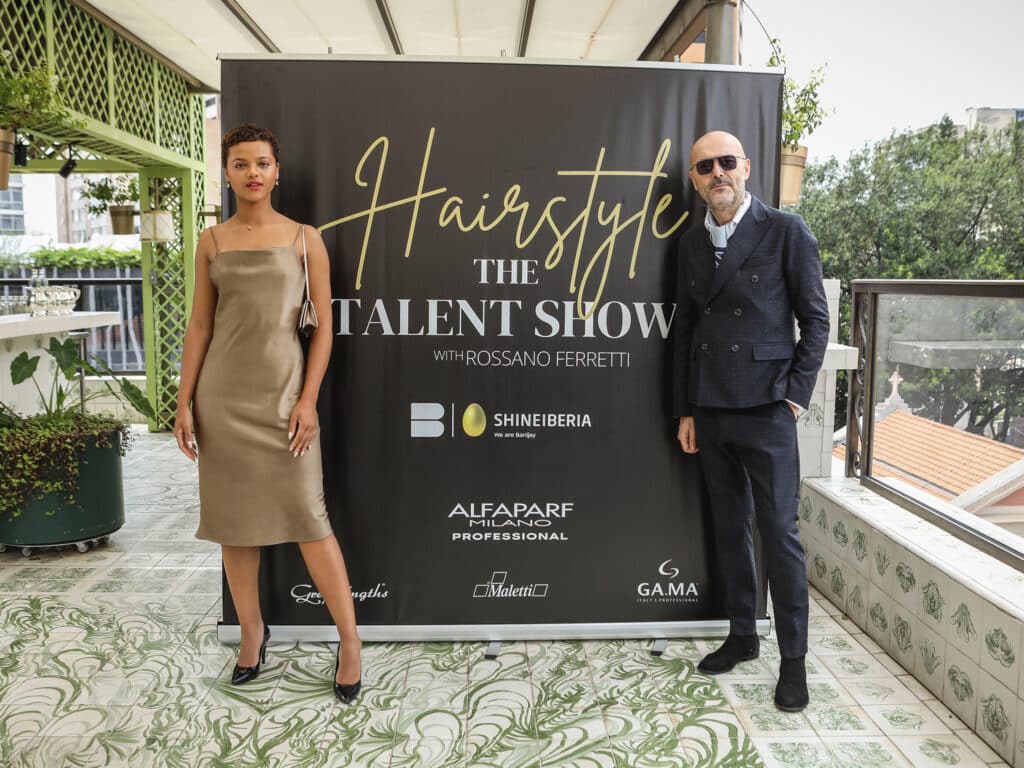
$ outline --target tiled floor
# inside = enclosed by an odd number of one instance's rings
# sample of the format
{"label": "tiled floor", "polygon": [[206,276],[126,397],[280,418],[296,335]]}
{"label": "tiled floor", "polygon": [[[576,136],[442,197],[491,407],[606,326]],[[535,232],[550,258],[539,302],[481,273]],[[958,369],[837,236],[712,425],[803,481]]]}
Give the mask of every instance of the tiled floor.
{"label": "tiled floor", "polygon": [[83,554],[73,550],[22,557],[17,551],[0,555],[0,764],[3,768],[269,766],[579,767],[786,766],[796,768],[859,768],[1005,765],[939,702],[813,590],[809,664],[812,704],[804,714],[781,714],[771,704],[778,651],[771,639],[762,644],[762,658],[715,680],[695,671],[695,662],[714,642],[673,639],[662,658],[650,657],[646,641],[506,643],[497,661],[485,660],[483,643],[367,644],[364,651],[364,693],[354,706],[341,706],[331,696],[332,649],[322,644],[272,644],[260,679],[239,688],[226,683],[235,651],[216,642],[221,563],[216,548],[193,538],[197,512],[196,475],[166,434],[141,434],[125,462],[129,520],[107,545]]}

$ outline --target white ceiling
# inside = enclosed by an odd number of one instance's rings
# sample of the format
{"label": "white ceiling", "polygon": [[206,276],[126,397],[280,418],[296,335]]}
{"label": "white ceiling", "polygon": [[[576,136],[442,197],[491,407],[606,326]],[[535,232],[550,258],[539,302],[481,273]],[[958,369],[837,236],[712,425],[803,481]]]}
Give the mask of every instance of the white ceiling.
{"label": "white ceiling", "polygon": [[[224,0],[88,0],[88,4],[99,10],[203,84],[219,90],[220,80],[218,54],[262,54],[268,51],[233,14]],[[528,58],[632,61],[638,58],[676,4],[676,0],[535,0],[526,53]],[[405,55],[487,57],[516,56],[527,0],[386,0]],[[283,54],[392,55],[394,51],[375,0],[235,0]]]}

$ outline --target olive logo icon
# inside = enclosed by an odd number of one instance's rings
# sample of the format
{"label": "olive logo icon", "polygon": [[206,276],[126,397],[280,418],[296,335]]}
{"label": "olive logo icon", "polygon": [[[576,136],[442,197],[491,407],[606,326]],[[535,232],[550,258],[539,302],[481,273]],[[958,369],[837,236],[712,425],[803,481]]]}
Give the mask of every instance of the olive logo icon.
{"label": "olive logo icon", "polygon": [[487,424],[487,420],[486,415],[482,407],[476,403],[472,403],[466,407],[462,417],[462,427],[467,436],[474,437],[479,437],[485,431]]}

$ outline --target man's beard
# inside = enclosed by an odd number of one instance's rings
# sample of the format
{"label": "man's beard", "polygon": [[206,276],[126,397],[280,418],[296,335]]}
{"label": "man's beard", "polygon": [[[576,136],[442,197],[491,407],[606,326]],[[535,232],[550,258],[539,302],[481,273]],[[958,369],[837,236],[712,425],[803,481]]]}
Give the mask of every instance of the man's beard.
{"label": "man's beard", "polygon": [[[707,195],[704,199],[709,209],[713,212],[728,212],[737,209],[742,201],[743,197],[743,193],[738,189],[730,179],[722,177],[716,177],[706,186]],[[714,196],[712,188],[714,185],[725,182],[729,187],[733,194],[728,198],[718,198]]]}

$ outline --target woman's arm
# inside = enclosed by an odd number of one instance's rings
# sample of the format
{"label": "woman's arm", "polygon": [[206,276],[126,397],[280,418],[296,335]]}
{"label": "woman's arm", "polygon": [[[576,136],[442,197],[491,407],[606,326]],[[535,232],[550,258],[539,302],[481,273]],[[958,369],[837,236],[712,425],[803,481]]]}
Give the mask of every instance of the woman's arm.
{"label": "woman's arm", "polygon": [[333,344],[330,268],[328,255],[320,233],[314,227],[305,227],[310,297],[317,313],[318,327],[312,334],[307,357],[303,389],[291,417],[289,427],[290,450],[296,457],[307,451],[316,435],[317,425],[316,404],[323,378],[326,372]]}
{"label": "woman's arm", "polygon": [[196,457],[196,448],[193,437],[194,424],[190,408],[197,380],[212,337],[214,316],[217,300],[217,292],[209,277],[209,262],[215,252],[211,234],[205,230],[199,239],[195,261],[195,286],[192,310],[184,338],[181,372],[174,432],[180,449],[193,461]]}

